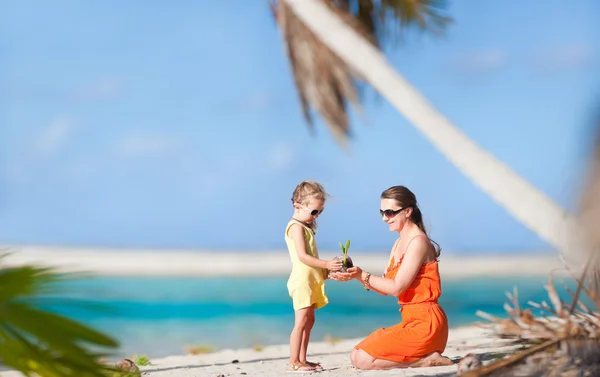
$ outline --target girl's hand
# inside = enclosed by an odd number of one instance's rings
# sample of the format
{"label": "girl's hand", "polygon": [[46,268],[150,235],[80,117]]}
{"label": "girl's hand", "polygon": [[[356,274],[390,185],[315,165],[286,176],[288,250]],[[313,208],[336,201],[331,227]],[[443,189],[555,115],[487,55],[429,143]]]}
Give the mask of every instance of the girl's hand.
{"label": "girl's hand", "polygon": [[327,262],[327,269],[330,271],[339,271],[342,267],[342,261],[337,258],[335,258]]}

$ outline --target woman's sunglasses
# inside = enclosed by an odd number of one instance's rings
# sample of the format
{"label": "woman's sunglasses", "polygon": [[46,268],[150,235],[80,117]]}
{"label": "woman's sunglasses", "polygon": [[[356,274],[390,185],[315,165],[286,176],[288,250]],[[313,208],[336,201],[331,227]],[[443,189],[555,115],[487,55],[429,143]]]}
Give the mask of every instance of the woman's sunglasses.
{"label": "woman's sunglasses", "polygon": [[323,212],[324,208],[320,209],[322,210],[317,210],[315,209],[311,210],[311,209],[305,206],[301,205],[301,209],[302,207],[305,211],[310,212],[311,215],[314,216],[320,215]]}
{"label": "woman's sunglasses", "polygon": [[387,218],[391,218],[395,216],[402,211],[408,207],[404,208],[401,208],[397,210],[388,209],[384,210],[381,210],[380,208],[380,215],[383,216],[385,215]]}

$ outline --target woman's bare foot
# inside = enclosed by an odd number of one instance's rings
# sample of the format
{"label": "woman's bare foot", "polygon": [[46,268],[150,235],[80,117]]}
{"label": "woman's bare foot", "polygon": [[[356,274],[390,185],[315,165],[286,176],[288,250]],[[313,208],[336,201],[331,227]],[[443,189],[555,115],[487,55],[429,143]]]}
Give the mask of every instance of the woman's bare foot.
{"label": "woman's bare foot", "polygon": [[414,362],[410,367],[427,367],[442,366],[446,366],[453,365],[453,362],[448,358],[443,356],[438,352],[436,351]]}

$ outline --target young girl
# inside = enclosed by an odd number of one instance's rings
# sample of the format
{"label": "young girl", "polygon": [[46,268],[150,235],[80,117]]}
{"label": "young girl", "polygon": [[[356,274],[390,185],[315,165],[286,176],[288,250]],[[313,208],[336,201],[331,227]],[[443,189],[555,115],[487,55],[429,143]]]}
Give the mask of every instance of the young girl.
{"label": "young girl", "polygon": [[290,336],[290,364],[287,370],[294,371],[313,371],[322,369],[318,363],[314,363],[306,361],[307,349],[311,331],[315,321],[315,310],[324,307],[328,302],[324,287],[324,281],[327,276],[327,271],[339,271],[342,266],[340,259],[327,260],[320,260],[315,241],[316,220],[323,210],[327,194],[321,184],[313,181],[303,181],[295,188],[292,198],[294,213],[286,228],[285,239],[293,266],[287,285],[289,293],[293,300],[293,305],[295,312],[295,324]]}

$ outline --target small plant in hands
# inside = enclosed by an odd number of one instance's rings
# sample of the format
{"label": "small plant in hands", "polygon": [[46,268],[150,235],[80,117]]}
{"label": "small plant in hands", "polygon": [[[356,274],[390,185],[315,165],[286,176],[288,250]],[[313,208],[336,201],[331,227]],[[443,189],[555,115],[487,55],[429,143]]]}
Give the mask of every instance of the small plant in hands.
{"label": "small plant in hands", "polygon": [[341,271],[346,272],[349,268],[353,267],[353,263],[351,258],[346,254],[348,254],[348,250],[350,246],[350,240],[347,240],[344,246],[341,242],[339,244],[342,250],[342,257],[341,255],[342,266]]}

